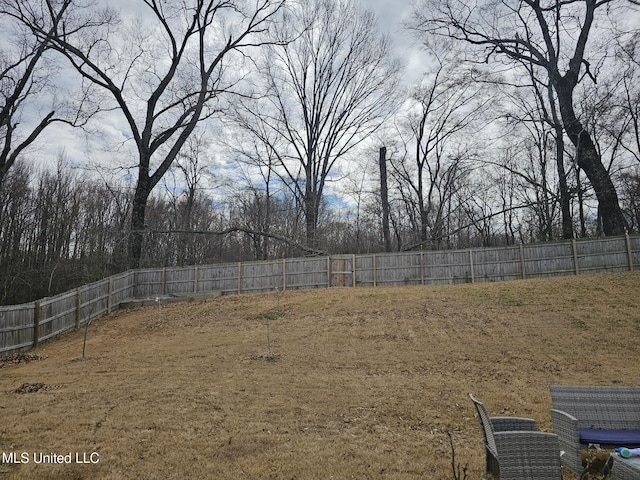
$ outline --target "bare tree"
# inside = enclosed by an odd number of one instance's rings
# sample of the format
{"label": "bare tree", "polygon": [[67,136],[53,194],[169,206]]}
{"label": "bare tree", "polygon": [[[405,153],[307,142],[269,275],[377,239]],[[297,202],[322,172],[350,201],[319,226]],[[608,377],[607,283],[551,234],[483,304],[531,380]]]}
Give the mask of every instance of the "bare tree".
{"label": "bare tree", "polygon": [[[285,141],[279,133],[270,128],[266,122],[255,121],[258,117],[255,107],[255,99],[250,98],[245,102],[237,102],[236,108],[230,117],[231,121],[228,126],[229,138],[226,142],[227,147],[237,162],[231,195],[241,203],[244,216],[238,219],[240,225],[246,226],[248,230],[265,233],[263,234],[251,235],[257,259],[267,259],[270,248],[272,230],[279,230],[283,235],[291,234],[290,239],[296,238],[295,231],[286,233],[282,232],[282,216],[273,215],[274,205],[286,195],[293,196],[292,190],[275,174],[279,151],[285,150]],[[292,208],[287,212],[294,224],[298,224],[300,208]]]}
{"label": "bare tree", "polygon": [[243,116],[249,120],[242,125],[269,145],[275,157],[273,172],[294,192],[304,212],[306,225],[306,241],[309,246],[315,246],[321,204],[326,185],[335,171],[336,164],[378,128],[395,106],[399,66],[392,56],[390,40],[380,35],[375,17],[371,12],[363,10],[352,0],[315,0],[301,3],[287,13],[276,34],[281,43],[294,37],[294,42],[271,46],[262,68],[264,96],[259,104],[246,107]]}
{"label": "bare tree", "polygon": [[193,132],[188,139],[184,148],[179,154],[175,163],[175,168],[182,174],[184,185],[183,191],[185,197],[181,228],[188,229],[192,227],[192,216],[196,197],[204,177],[206,176],[210,163],[207,158],[206,151],[210,147],[208,139],[204,130],[200,129]]}
{"label": "bare tree", "polygon": [[631,230],[640,231],[640,173],[636,168],[635,172],[629,172],[622,175],[622,190],[624,194],[625,211]]}
{"label": "bare tree", "polygon": [[19,161],[8,172],[0,189],[0,302],[19,303],[48,295],[59,293],[68,289],[103,277],[119,270],[120,257],[125,253],[121,247],[123,215],[117,204],[127,200],[113,196],[113,187],[107,188],[96,181],[83,178],[67,164],[63,153],[59,155],[56,169],[36,169],[31,161]]}
{"label": "bare tree", "polygon": [[[510,182],[518,187],[513,190],[521,205],[528,205],[527,210],[533,212],[528,221],[530,231],[536,233],[529,236],[536,240],[552,240],[556,235],[557,203],[560,207],[563,238],[573,238],[573,227],[570,209],[570,198],[565,167],[564,132],[553,119],[557,119],[553,105],[550,108],[545,100],[545,93],[534,87],[525,89],[517,88],[513,89],[503,86],[503,91],[511,90],[506,94],[510,101],[503,106],[506,110],[498,124],[504,145],[497,161],[490,155],[484,162],[498,167],[505,172],[497,175],[504,182]],[[552,169],[554,154],[556,175]],[[502,178],[506,175],[514,178],[510,180]]]}
{"label": "bare tree", "polygon": [[546,146],[542,147],[549,142],[547,129],[551,129],[555,147],[556,170],[558,181],[559,199],[562,227],[562,237],[566,239],[573,239],[573,225],[571,213],[571,198],[565,161],[566,153],[565,133],[559,111],[558,101],[551,82],[542,82],[537,74],[537,66],[523,59],[520,63],[526,71],[529,78],[529,89],[533,95],[534,101],[530,107],[526,108],[526,101],[522,101],[522,96],[518,94],[517,107],[522,113],[517,120],[532,125],[526,127],[538,149],[538,158],[541,169],[543,183],[539,185],[542,189],[537,195],[542,197],[543,215],[547,238],[551,240],[552,236],[550,209],[548,185],[544,166],[546,162]]}
{"label": "bare tree", "polygon": [[[170,205],[171,217],[168,225],[162,224],[157,224],[153,227],[176,229],[176,234],[170,239],[173,246],[174,261],[179,265],[194,265],[203,257],[202,236],[189,233],[191,231],[202,231],[209,227],[210,215],[214,210],[211,205],[212,199],[209,193],[219,188],[220,177],[217,172],[218,166],[216,160],[209,154],[215,152],[211,145],[212,137],[209,130],[199,126],[190,136],[162,181],[164,188],[162,196]],[[153,225],[146,224],[148,229]]]}
{"label": "bare tree", "polygon": [[[139,265],[142,249],[147,201],[151,192],[177,158],[179,152],[199,122],[211,117],[220,111],[225,93],[232,91],[238,75],[227,75],[226,68],[235,60],[234,71],[242,72],[242,55],[234,56],[235,52],[246,52],[262,42],[256,38],[267,31],[276,13],[284,5],[284,0],[259,0],[248,3],[229,0],[188,1],[179,3],[143,0],[147,13],[147,23],[139,18],[125,30],[108,9],[93,13],[96,17],[109,18],[102,28],[80,30],[78,18],[75,23],[59,25],[50,32],[26,15],[20,17],[38,39],[49,38],[53,48],[67,58],[84,79],[107,92],[124,118],[137,152],[137,180],[132,207],[129,264],[133,269]],[[45,0],[52,9],[56,0]]]}
{"label": "bare tree", "polygon": [[[52,77],[56,74],[57,68],[47,57],[46,53],[52,46],[52,38],[73,9],[71,0],[62,0],[54,2],[47,6],[39,2],[0,0],[0,28],[4,34],[0,53],[0,183],[20,155],[35,142],[45,129],[54,122],[62,122],[74,125],[83,125],[96,109],[87,108],[87,98],[79,97],[80,102],[72,108],[72,102],[54,101],[46,96],[50,93],[53,98]],[[22,22],[16,20],[29,16],[33,23],[37,23],[42,33],[38,36],[32,36]],[[89,27],[89,23],[79,28]]]}
{"label": "bare tree", "polygon": [[535,67],[537,73],[545,75],[540,81],[551,86],[556,97],[564,130],[576,150],[577,163],[589,179],[597,197],[605,235],[617,235],[625,232],[625,222],[618,201],[617,192],[593,140],[575,108],[575,94],[577,85],[585,78],[595,79],[588,48],[591,34],[603,21],[603,11],[622,3],[615,0],[583,0],[568,2],[557,0],[525,0],[515,4],[502,0],[489,0],[473,5],[457,0],[440,0],[430,14],[417,13],[417,26],[422,31],[445,35],[483,48],[477,60],[487,61],[491,58],[505,59],[513,64],[525,63]]}
{"label": "bare tree", "polygon": [[638,30],[629,38],[618,39],[614,62],[610,70],[612,74],[609,81],[614,84],[605,94],[605,99],[601,102],[605,120],[601,126],[611,139],[611,143],[619,145],[621,152],[632,159],[636,165],[640,162],[640,30]]}
{"label": "bare tree", "polygon": [[396,174],[406,185],[407,193],[404,197],[413,218],[419,241],[425,243],[429,241],[437,245],[442,237],[447,198],[453,194],[457,184],[456,180],[468,148],[472,143],[480,121],[480,114],[490,100],[490,95],[483,95],[484,87],[472,81],[468,71],[463,68],[451,45],[445,42],[438,42],[428,48],[432,65],[420,84],[414,91],[406,105],[408,113],[404,119],[412,135],[408,141],[407,154],[399,161],[393,162]]}
{"label": "bare tree", "polygon": [[14,169],[7,173],[4,183],[0,183],[0,266],[5,274],[9,273],[9,265],[22,257],[22,250],[24,243],[24,232],[28,231],[28,226],[33,223],[27,210],[31,206],[32,198],[31,184],[32,180],[29,166],[19,162]]}

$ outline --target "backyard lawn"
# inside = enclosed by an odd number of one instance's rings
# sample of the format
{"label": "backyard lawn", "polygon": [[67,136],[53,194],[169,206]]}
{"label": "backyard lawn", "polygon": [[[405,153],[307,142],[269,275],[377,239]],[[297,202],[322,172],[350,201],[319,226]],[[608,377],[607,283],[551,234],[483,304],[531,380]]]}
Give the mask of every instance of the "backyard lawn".
{"label": "backyard lawn", "polygon": [[84,329],[67,334],[0,365],[0,479],[453,479],[451,438],[460,475],[472,480],[485,478],[482,437],[469,392],[483,401],[492,415],[510,415],[536,418],[540,430],[551,430],[549,384],[640,385],[640,273],[630,272],[454,286],[421,286],[386,288],[343,288],[218,297],[206,300],[117,311],[89,324],[83,358]]}

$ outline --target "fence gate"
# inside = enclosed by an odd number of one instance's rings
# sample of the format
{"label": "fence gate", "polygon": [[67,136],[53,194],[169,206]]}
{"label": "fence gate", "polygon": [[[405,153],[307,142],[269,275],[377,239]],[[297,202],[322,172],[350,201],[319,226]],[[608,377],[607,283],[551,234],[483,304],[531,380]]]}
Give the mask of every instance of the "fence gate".
{"label": "fence gate", "polygon": [[351,257],[337,258],[331,257],[330,274],[330,287],[337,287],[352,286],[353,282],[353,260]]}

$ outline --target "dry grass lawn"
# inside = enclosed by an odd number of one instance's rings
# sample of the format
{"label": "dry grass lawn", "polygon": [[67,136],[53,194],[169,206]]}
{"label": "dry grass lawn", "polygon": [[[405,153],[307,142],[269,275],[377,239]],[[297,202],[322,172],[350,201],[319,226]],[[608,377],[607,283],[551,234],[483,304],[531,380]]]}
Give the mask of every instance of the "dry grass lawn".
{"label": "dry grass lawn", "polygon": [[[549,384],[639,385],[640,373],[640,273],[621,273],[459,286],[335,289],[221,297],[204,301],[117,311],[90,324],[85,359],[81,359],[84,331],[73,332],[27,353],[43,358],[0,368],[0,453],[28,456],[29,463],[0,465],[1,479],[453,479],[448,431],[455,442],[455,464],[468,465],[467,479],[483,479],[484,453],[477,419],[467,393],[472,392],[485,402],[491,414],[535,417],[541,430],[551,430]],[[72,463],[34,463],[33,454],[72,455]],[[97,463],[75,463],[76,452],[83,459]]]}

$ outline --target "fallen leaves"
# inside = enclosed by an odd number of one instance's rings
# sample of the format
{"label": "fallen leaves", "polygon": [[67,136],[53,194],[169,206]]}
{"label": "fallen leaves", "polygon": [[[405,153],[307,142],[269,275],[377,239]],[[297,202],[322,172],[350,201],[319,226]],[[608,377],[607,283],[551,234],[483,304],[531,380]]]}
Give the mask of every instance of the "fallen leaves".
{"label": "fallen leaves", "polygon": [[59,389],[61,387],[58,385],[49,385],[42,383],[23,383],[22,385],[13,391],[13,393],[24,394],[29,393],[33,393],[43,391],[50,391]]}

